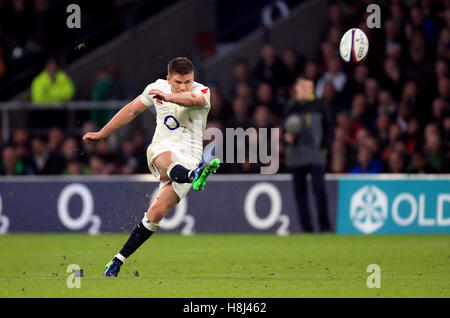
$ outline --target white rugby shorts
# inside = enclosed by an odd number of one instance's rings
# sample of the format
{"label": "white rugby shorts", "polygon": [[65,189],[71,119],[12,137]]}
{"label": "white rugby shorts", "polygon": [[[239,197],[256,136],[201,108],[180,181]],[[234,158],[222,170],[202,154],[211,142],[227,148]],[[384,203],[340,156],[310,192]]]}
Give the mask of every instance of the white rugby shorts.
{"label": "white rugby shorts", "polygon": [[177,158],[179,163],[188,169],[194,169],[198,167],[201,161],[193,158],[189,154],[181,152],[178,147],[173,145],[155,144],[156,145],[151,144],[147,149],[147,161],[149,169],[152,175],[159,181],[160,181],[159,188],[160,189],[168,183],[172,182],[173,187],[178,196],[181,201],[187,194],[192,187],[192,183],[178,183],[171,180],[161,181],[159,171],[153,163],[154,159],[160,154],[166,152],[172,152]]}

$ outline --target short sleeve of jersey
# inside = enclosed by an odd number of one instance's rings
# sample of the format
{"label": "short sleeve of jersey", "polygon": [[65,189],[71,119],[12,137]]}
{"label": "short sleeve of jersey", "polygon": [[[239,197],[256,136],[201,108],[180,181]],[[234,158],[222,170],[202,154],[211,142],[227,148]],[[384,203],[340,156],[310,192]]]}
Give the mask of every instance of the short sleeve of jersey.
{"label": "short sleeve of jersey", "polygon": [[153,100],[149,94],[148,93],[150,90],[155,88],[155,83],[151,83],[153,84],[150,84],[146,87],[141,95],[140,99],[142,103],[148,107],[154,105]]}
{"label": "short sleeve of jersey", "polygon": [[199,85],[193,89],[193,92],[198,94],[202,94],[205,98],[206,100],[206,104],[202,106],[205,107],[211,107],[210,100],[210,90],[209,88],[205,86],[200,84],[201,85]]}

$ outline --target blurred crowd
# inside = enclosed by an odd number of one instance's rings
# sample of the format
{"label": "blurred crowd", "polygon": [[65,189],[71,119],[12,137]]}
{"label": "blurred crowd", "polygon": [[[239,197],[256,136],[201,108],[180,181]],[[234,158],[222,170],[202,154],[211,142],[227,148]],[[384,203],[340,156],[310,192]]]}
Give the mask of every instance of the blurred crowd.
{"label": "blurred crowd", "polygon": [[[134,130],[119,143],[118,149],[113,149],[106,140],[93,144],[83,144],[78,136],[66,136],[61,128],[54,127],[48,130],[48,136],[31,137],[26,129],[18,129],[14,131],[11,143],[2,148],[2,160],[0,164],[0,175],[101,175],[124,174],[148,173],[147,161],[145,156],[147,147],[145,133],[139,130]],[[93,123],[87,122],[82,128],[83,134],[90,131],[95,131],[99,129]]]}
{"label": "blurred crowd", "polygon": [[[66,0],[53,1],[49,0],[0,0],[0,81],[9,79],[21,71],[36,64],[41,64],[50,56],[67,45],[72,43],[75,36],[87,34],[109,21],[120,13],[132,6],[135,0],[99,0],[95,1],[85,0],[76,1],[83,13],[81,22],[83,27],[75,32],[71,33],[61,26],[66,25],[66,20],[69,14],[66,9],[74,1]],[[100,5],[103,10],[97,10]]]}
{"label": "blurred crowd", "polygon": [[[300,74],[315,81],[315,97],[325,102],[332,120],[333,138],[324,150],[327,154],[327,171],[331,173],[450,173],[450,88],[449,73],[450,51],[450,1],[421,0],[417,1],[391,1],[380,9],[383,17],[381,28],[369,29],[366,24],[367,17],[366,8],[371,1],[351,2],[338,1],[330,3],[327,22],[317,54],[317,59],[306,59],[291,48],[281,50],[269,42],[262,47],[260,61],[251,69],[248,61],[243,58],[236,59],[233,69],[235,82],[231,92],[223,92],[212,84],[211,91],[215,95],[209,121],[217,121],[214,125],[223,127],[277,127],[283,130],[284,114],[288,101],[294,97],[293,83]],[[357,27],[363,30],[369,38],[370,48],[367,60],[358,66],[346,65],[338,55],[339,43],[343,34],[351,27]],[[234,168],[237,172],[258,171],[249,165]],[[284,155],[285,145],[282,132],[280,137],[282,159]],[[229,96],[228,103],[225,94]]]}
{"label": "blurred crowd", "polygon": [[[332,137],[324,149],[327,159],[327,173],[450,173],[450,1],[403,1],[397,0],[381,5],[382,19],[381,28],[369,29],[366,24],[367,15],[366,8],[371,1],[331,1],[329,7],[327,24],[323,31],[315,59],[306,59],[293,48],[280,48],[271,43],[263,44],[258,62],[254,65],[244,58],[237,58],[232,67],[233,81],[230,91],[225,91],[218,81],[210,80],[205,84],[210,87],[212,107],[208,119],[208,127],[220,128],[224,133],[226,128],[279,128],[281,132],[279,136],[281,163],[280,172],[288,172],[284,160],[286,144],[283,137],[286,104],[294,97],[293,85],[300,74],[315,81],[315,97],[325,102],[331,121]],[[95,145],[83,145],[80,141],[81,136],[65,136],[63,130],[57,127],[50,129],[47,136],[31,137],[25,129],[14,130],[10,143],[2,147],[0,174],[115,174],[148,173],[144,150],[152,138],[135,129],[114,149],[105,141]],[[357,66],[345,64],[338,55],[339,42],[345,31],[356,26],[368,35],[370,46],[367,60]],[[94,100],[118,99],[123,93],[123,83],[118,80],[117,70],[112,66],[98,70],[97,81],[92,94]],[[260,172],[259,168],[263,163],[251,163],[247,157],[245,163],[224,165],[221,172],[246,173]],[[82,133],[97,130],[113,114],[103,114],[101,119],[94,119],[83,126]]]}

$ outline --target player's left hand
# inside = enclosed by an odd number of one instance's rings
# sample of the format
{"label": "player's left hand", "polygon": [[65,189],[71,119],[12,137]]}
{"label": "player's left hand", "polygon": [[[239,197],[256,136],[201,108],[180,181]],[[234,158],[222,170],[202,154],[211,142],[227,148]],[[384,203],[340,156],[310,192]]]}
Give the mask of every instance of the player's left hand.
{"label": "player's left hand", "polygon": [[148,94],[150,95],[154,95],[154,99],[155,98],[165,101],[169,101],[169,96],[170,94],[157,89],[151,89]]}

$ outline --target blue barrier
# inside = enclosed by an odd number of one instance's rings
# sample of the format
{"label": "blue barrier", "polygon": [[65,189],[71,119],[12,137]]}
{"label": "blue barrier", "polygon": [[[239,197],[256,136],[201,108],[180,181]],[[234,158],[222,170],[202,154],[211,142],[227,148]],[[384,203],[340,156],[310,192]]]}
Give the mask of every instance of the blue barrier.
{"label": "blue barrier", "polygon": [[[150,175],[141,176],[59,177],[0,177],[0,234],[8,232],[85,232],[93,234],[104,232],[128,232],[141,220],[159,186]],[[329,175],[326,182],[329,205],[329,214],[333,229],[339,234],[426,233],[450,233],[450,176],[413,176],[385,175],[369,176]],[[176,232],[188,235],[196,233],[273,233],[281,235],[301,232],[298,217],[291,176],[286,174],[276,175],[219,175],[209,178],[206,190],[201,192],[192,191],[161,222],[161,232]],[[316,210],[310,188],[310,203],[314,224],[317,229]]]}
{"label": "blue barrier", "polygon": [[[154,182],[151,176],[132,176],[126,177],[30,177],[0,178],[0,217],[0,232],[87,232],[93,234],[104,232],[117,232],[130,231],[142,218],[158,188],[158,183]],[[300,231],[292,182],[289,175],[264,176],[260,175],[245,175],[221,176],[217,175],[210,178],[206,190],[199,192],[192,191],[161,221],[161,232],[179,232],[183,234],[206,233],[274,233],[282,235]],[[328,186],[329,200],[335,203],[337,190],[336,182],[330,182]],[[335,220],[335,210],[330,208],[330,219]]]}

